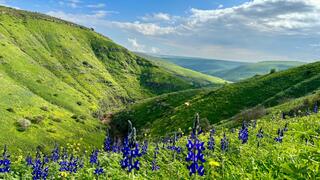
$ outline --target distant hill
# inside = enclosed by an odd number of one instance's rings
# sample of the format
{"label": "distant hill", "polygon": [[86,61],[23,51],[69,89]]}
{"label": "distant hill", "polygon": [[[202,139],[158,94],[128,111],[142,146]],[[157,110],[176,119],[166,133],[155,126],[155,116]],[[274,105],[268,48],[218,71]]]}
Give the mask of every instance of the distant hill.
{"label": "distant hill", "polygon": [[254,63],[244,62],[231,61],[210,59],[206,59],[189,57],[167,56],[158,56],[165,60],[186,68],[190,69],[206,74],[221,78],[229,81],[236,82],[252,77],[256,75],[263,75],[269,73],[271,69],[275,69],[277,71],[285,70],[294,67],[304,64],[303,62],[291,61],[266,61]]}
{"label": "distant hill", "polygon": [[185,68],[165,60],[158,57],[156,57],[142,53],[135,52],[137,55],[153,62],[157,65],[171,72],[178,77],[182,78],[190,82],[195,86],[197,87],[216,86],[226,83],[228,82],[220,78],[205,74],[189,69]]}
{"label": "distant hill", "polygon": [[221,71],[225,71],[231,69],[244,65],[248,64],[250,64],[245,62],[229,61],[223,60],[207,59],[191,57],[168,56],[167,56],[159,56],[160,58],[168,61],[183,67],[197,71],[206,74],[213,75]]}
{"label": "distant hill", "polygon": [[263,75],[269,73],[273,68],[277,71],[285,70],[294,67],[299,66],[304,64],[306,63],[294,61],[265,61],[263,62],[253,63],[239,66],[232,69],[220,71],[221,72],[212,73],[216,76],[221,77],[227,80],[235,82],[246,79],[252,77],[256,75]]}
{"label": "distant hill", "polygon": [[[192,125],[193,119],[196,112],[200,113],[203,119],[209,123],[213,124],[218,123],[222,120],[230,118],[244,110],[260,105],[267,107],[271,107],[282,103],[288,100],[304,96],[320,88],[320,62],[300,66],[287,70],[261,76],[254,77],[234,84],[228,84],[218,89],[199,93],[195,92],[192,96],[184,94],[189,92],[176,93],[158,97],[138,103],[115,115],[113,125],[121,130],[120,124],[126,122],[120,121],[124,119],[130,119],[135,123],[136,127],[154,135],[163,135],[167,132],[177,131],[177,127],[181,127],[183,131],[187,132]],[[175,101],[175,97],[179,97],[179,101]]]}

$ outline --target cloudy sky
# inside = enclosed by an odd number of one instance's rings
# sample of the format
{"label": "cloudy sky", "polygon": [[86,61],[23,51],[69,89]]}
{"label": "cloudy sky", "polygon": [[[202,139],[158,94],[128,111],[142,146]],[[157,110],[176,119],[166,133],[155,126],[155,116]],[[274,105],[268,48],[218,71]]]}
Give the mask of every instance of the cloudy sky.
{"label": "cloudy sky", "polygon": [[149,53],[222,59],[246,61],[279,60],[289,60],[312,61],[320,59],[320,0],[200,0],[92,0],[88,1],[82,0],[0,0],[0,4],[28,10],[40,12],[78,23],[95,29],[122,45],[131,50]]}

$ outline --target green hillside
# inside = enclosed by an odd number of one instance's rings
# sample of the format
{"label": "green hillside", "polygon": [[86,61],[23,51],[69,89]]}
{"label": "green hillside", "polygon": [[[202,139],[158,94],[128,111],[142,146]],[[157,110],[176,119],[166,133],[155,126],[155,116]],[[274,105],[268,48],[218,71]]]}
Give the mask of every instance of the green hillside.
{"label": "green hillside", "polygon": [[270,70],[274,69],[277,71],[285,70],[294,67],[305,64],[303,62],[291,61],[267,61],[263,62],[253,63],[250,64],[242,65],[238,67],[231,69],[213,73],[213,75],[224,78],[225,79],[230,81],[235,82],[246,79],[252,77],[256,75],[262,75],[266,74],[270,72]]}
{"label": "green hillside", "polygon": [[[262,76],[256,77],[237,83],[225,85],[224,87],[204,93],[203,95],[192,97],[186,97],[180,101],[180,103],[176,105],[165,107],[161,104],[170,104],[171,98],[160,99],[156,99],[152,102],[137,104],[116,115],[113,122],[117,124],[121,123],[121,119],[131,119],[135,123],[137,127],[155,135],[162,135],[166,132],[177,130],[177,127],[181,127],[183,131],[188,131],[188,128],[192,126],[192,117],[198,111],[208,123],[217,123],[222,120],[230,118],[243,110],[254,107],[260,104],[266,107],[271,107],[286,101],[292,98],[298,98],[316,90],[320,87],[320,61],[288,70]],[[156,103],[161,100],[163,103]],[[155,114],[153,108],[157,110]]]}
{"label": "green hillside", "polygon": [[199,72],[176,65],[165,60],[160,58],[155,57],[142,53],[136,53],[137,55],[153,62],[157,65],[171,72],[178,77],[180,77],[186,80],[191,82],[195,86],[201,87],[210,86],[214,86],[226,83],[228,82],[220,78],[209,75],[203,74]]}
{"label": "green hillside", "polygon": [[56,141],[60,143],[72,141],[83,137],[86,144],[98,144],[102,143],[103,128],[98,118],[102,118],[106,114],[123,107],[128,103],[166,93],[198,87],[184,78],[179,77],[167,70],[130,52],[126,49],[116,44],[109,39],[87,28],[44,15],[40,14],[17,10],[0,6],[0,122],[0,143],[24,148],[33,147],[37,145],[52,144]]}

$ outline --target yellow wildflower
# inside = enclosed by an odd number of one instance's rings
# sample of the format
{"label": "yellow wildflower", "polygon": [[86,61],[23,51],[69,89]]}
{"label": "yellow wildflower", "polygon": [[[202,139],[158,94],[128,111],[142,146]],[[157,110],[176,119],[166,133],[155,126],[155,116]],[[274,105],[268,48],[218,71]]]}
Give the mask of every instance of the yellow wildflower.
{"label": "yellow wildflower", "polygon": [[216,161],[212,160],[209,160],[209,165],[214,168],[215,167],[219,167],[220,165],[220,163]]}

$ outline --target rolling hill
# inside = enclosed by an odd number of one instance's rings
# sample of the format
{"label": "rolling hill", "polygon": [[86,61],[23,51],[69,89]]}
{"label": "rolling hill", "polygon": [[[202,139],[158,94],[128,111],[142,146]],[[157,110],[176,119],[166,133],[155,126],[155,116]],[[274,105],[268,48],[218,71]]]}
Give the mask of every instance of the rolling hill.
{"label": "rolling hill", "polygon": [[106,121],[105,114],[116,110],[136,101],[165,93],[194,88],[202,85],[195,85],[187,79],[178,76],[170,71],[132,53],[126,49],[118,45],[108,38],[96,33],[91,29],[45,15],[0,6],[0,122],[0,143],[14,146],[18,148],[30,149],[36,146],[52,145],[56,142],[64,143],[83,138],[84,144],[91,145],[100,145],[104,135],[104,127],[97,118]]}
{"label": "rolling hill", "polygon": [[165,60],[186,68],[206,74],[224,79],[229,81],[236,82],[252,77],[256,75],[263,75],[269,73],[271,69],[275,69],[277,71],[285,70],[294,67],[304,64],[303,62],[293,61],[264,61],[255,63],[243,62],[231,61],[221,60],[207,59],[187,57],[167,56],[158,56]]}
{"label": "rolling hill", "polygon": [[219,72],[229,70],[240,66],[250,64],[246,62],[229,61],[223,60],[207,59],[191,57],[168,56],[165,56],[159,55],[160,58],[180,66],[200,72],[206,74],[214,76],[214,74]]}
{"label": "rolling hill", "polygon": [[155,64],[171,72],[178,77],[179,77],[191,82],[194,86],[198,87],[215,86],[226,83],[228,82],[220,78],[205,74],[195,71],[190,69],[184,68],[173,63],[172,63],[160,58],[152,56],[142,53],[134,52],[139,56],[151,61]]}
{"label": "rolling hill", "polygon": [[176,104],[172,102],[177,95],[173,94],[164,98],[161,96],[144,102],[138,103],[115,115],[113,122],[114,126],[122,131],[120,124],[125,122],[120,119],[132,119],[137,128],[141,129],[145,132],[149,132],[154,135],[163,135],[167,132],[177,131],[177,127],[181,127],[185,133],[192,125],[192,121],[195,113],[199,112],[207,123],[215,124],[225,119],[229,119],[244,110],[252,108],[259,105],[267,107],[271,107],[282,103],[292,98],[297,98],[308,94],[316,90],[320,87],[320,62],[318,62],[263,76],[254,77],[238,83],[230,84],[215,90],[210,90],[201,95],[187,96]]}
{"label": "rolling hill", "polygon": [[243,80],[252,77],[256,75],[263,75],[268,73],[273,69],[277,71],[280,71],[305,64],[306,63],[294,61],[263,61],[265,62],[260,62],[243,65],[240,66],[229,70],[226,70],[214,73],[215,76],[222,77],[227,80],[235,82]]}

